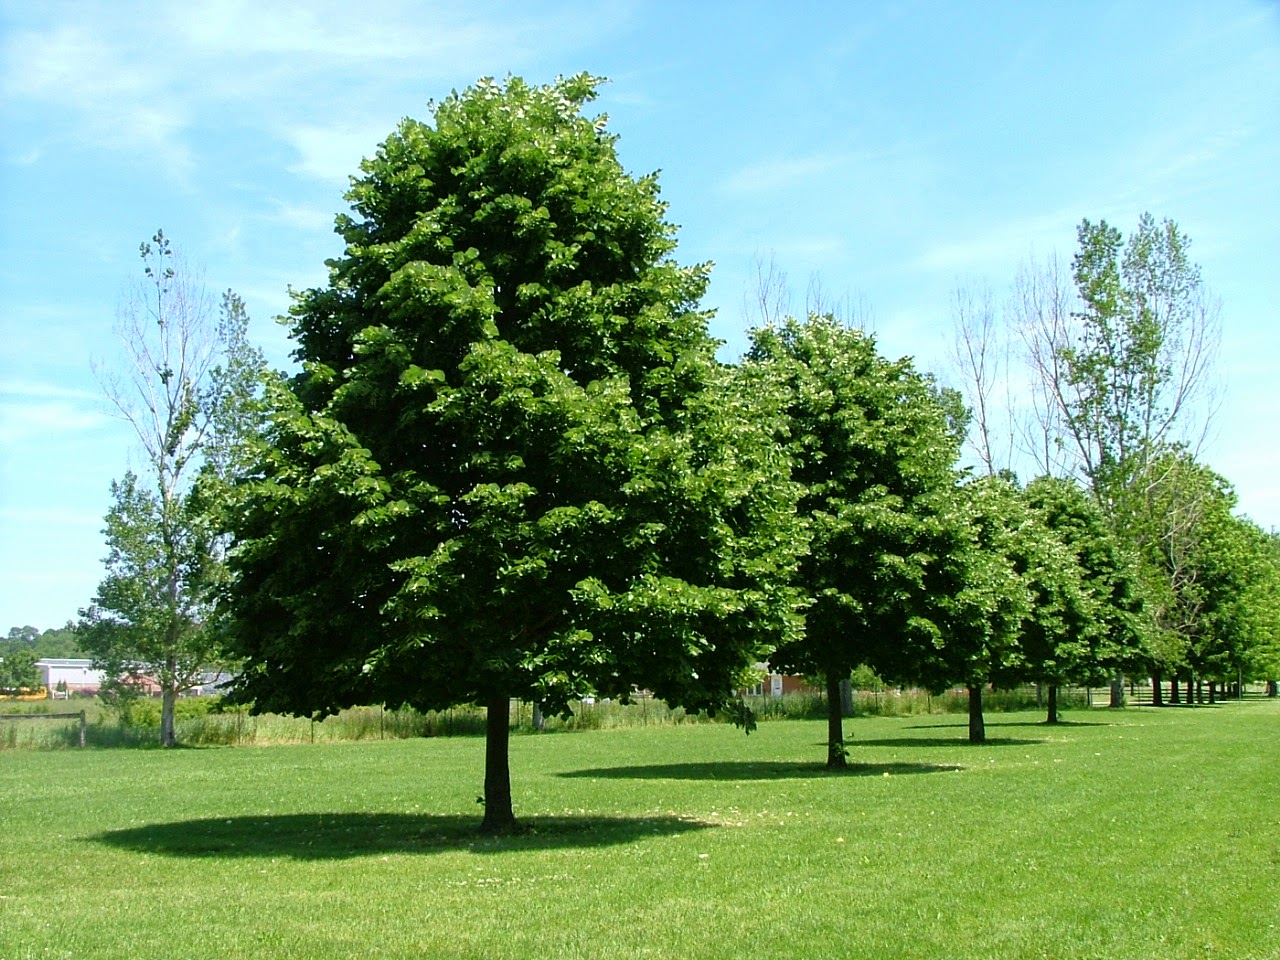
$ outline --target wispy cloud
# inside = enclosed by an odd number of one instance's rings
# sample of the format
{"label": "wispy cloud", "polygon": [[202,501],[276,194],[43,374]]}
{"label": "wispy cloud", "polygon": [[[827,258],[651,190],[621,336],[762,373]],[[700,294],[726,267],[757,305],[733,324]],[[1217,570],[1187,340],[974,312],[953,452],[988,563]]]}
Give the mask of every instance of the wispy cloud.
{"label": "wispy cloud", "polygon": [[392,132],[392,124],[353,125],[340,123],[333,126],[297,126],[285,131],[283,135],[297,153],[299,160],[289,169],[296,173],[329,182],[346,184],[350,176],[358,174],[360,161],[373,153],[377,145]]}
{"label": "wispy cloud", "polygon": [[0,445],[9,447],[41,438],[98,429],[111,420],[102,409],[102,397],[99,393],[40,382],[10,380],[0,382]]}
{"label": "wispy cloud", "polygon": [[798,181],[807,181],[834,171],[844,163],[843,159],[832,154],[820,153],[807,156],[778,158],[759,161],[742,168],[728,176],[723,183],[722,189],[731,193],[758,193],[782,189],[796,189]]}
{"label": "wispy cloud", "polygon": [[45,530],[52,526],[82,528],[99,528],[103,520],[102,516],[88,511],[59,508],[41,508],[37,509],[10,507],[0,507],[0,519],[7,524],[20,524],[32,530]]}
{"label": "wispy cloud", "polygon": [[[615,2],[561,2],[551,9],[513,15],[504,5],[486,3],[465,5],[383,0],[357,5],[328,0],[263,4],[237,0],[213,0],[164,6],[126,0],[110,5],[53,3],[47,13],[29,12],[3,42],[0,88],[9,109],[35,108],[78,143],[157,153],[170,173],[189,175],[194,157],[189,145],[195,116],[209,124],[210,107],[228,110],[227,122],[282,132],[301,154],[300,172],[327,180],[345,179],[362,154],[387,133],[405,105],[391,102],[418,87],[425,98],[443,83],[471,82],[482,72],[504,74],[560,52],[579,50],[618,29],[628,5]],[[327,126],[313,121],[318,116],[361,116],[388,112],[391,122]],[[49,143],[19,143],[9,147],[15,157],[33,156]]]}
{"label": "wispy cloud", "polygon": [[1033,255],[1048,255],[1074,239],[1074,227],[1082,214],[1080,208],[1075,206],[1026,216],[1014,217],[990,224],[952,239],[945,238],[926,247],[913,261],[912,267],[924,271],[956,274],[996,272],[1001,279],[1015,269],[1019,263]]}

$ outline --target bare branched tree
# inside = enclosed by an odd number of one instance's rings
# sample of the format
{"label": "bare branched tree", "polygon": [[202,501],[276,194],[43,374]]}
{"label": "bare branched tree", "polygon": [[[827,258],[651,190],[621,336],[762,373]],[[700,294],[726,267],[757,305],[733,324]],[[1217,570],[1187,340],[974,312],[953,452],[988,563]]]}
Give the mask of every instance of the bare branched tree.
{"label": "bare branched tree", "polygon": [[106,518],[107,572],[91,605],[84,611],[81,644],[109,674],[109,685],[126,700],[144,684],[156,684],[162,696],[160,742],[167,747],[175,744],[174,712],[176,697],[197,684],[215,656],[217,645],[211,623],[212,589],[222,578],[224,539],[214,515],[217,493],[239,461],[260,410],[257,400],[263,358],[247,342],[247,318],[242,300],[228,290],[218,308],[197,273],[186,266],[161,231],[140,247],[144,278],[131,289],[120,310],[117,325],[124,361],[118,366],[94,365],[108,400],[134,430],[144,456],[142,467],[111,486],[114,502]]}
{"label": "bare branched tree", "polygon": [[1037,475],[1066,476],[1077,474],[1073,443],[1068,440],[1065,416],[1068,387],[1063,358],[1073,339],[1075,296],[1070,277],[1055,255],[1041,263],[1031,260],[1018,271],[1008,309],[1010,322],[1020,343],[1027,373],[1026,399],[1017,416],[1019,448],[1033,461]]}
{"label": "bare branched tree", "polygon": [[995,307],[994,295],[987,285],[977,288],[957,286],[952,295],[953,341],[951,347],[951,362],[962,384],[961,392],[965,396],[971,419],[968,442],[984,471],[991,477],[1012,468],[1015,437],[1011,388],[1010,351],[1008,332]]}

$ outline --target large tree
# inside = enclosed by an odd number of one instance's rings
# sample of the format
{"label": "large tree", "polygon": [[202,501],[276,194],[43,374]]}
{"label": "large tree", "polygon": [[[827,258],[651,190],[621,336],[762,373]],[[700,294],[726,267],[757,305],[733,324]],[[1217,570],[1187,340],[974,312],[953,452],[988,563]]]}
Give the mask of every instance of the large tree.
{"label": "large tree", "polygon": [[106,517],[106,574],[90,606],[81,612],[80,645],[108,675],[108,686],[127,696],[146,680],[158,684],[162,699],[160,742],[165,747],[176,745],[174,715],[176,696],[196,685],[218,655],[217,631],[212,622],[214,591],[224,578],[225,536],[219,531],[215,492],[235,471],[248,438],[255,430],[261,355],[248,343],[248,319],[242,299],[228,291],[217,309],[196,273],[183,263],[162,230],[140,248],[145,277],[122,308],[118,331],[124,351],[123,364],[100,371],[108,397],[135,432],[142,449],[142,466],[111,485],[113,503]]}
{"label": "large tree", "polygon": [[244,486],[236,520],[235,582],[229,596],[234,647],[248,660],[236,693],[259,709],[322,715],[361,701],[438,708],[471,701],[488,707],[483,829],[502,832],[515,825],[507,754],[509,701],[517,697],[561,713],[583,695],[625,698],[638,686],[690,708],[725,709],[736,677],[767,646],[796,627],[793,606],[785,587],[799,542],[786,464],[757,415],[758,405],[716,361],[699,302],[708,283],[706,266],[680,267],[655,176],[631,177],[621,167],[604,120],[582,114],[600,81],[582,74],[542,87],[485,80],[434,105],[430,121],[405,120],[363,165],[347,196],[352,210],[337,221],[346,252],[330,264],[329,284],[298,295],[291,318],[303,373],[273,395],[274,418],[256,480]]}
{"label": "large tree", "polygon": [[796,583],[807,604],[805,635],[778,647],[769,661],[776,668],[824,677],[828,692],[828,767],[844,767],[845,754],[839,683],[862,663],[886,677],[909,678],[932,652],[942,631],[934,621],[933,599],[947,590],[938,580],[941,555],[953,548],[946,507],[956,481],[962,416],[957,398],[941,391],[907,359],[892,361],[880,356],[873,338],[826,315],[803,321],[790,320],[755,330],[743,372],[761,394],[774,386],[784,390],[784,446],[801,491],[799,510],[811,538],[811,549],[802,560]]}
{"label": "large tree", "polygon": [[[1050,295],[1024,298],[1027,343],[1038,377],[1037,396],[1050,400],[1041,410],[1043,427],[1058,430],[1056,449],[1066,455],[1062,464],[1086,482],[1119,534],[1145,557],[1169,531],[1154,496],[1160,478],[1159,463],[1171,448],[1195,449],[1205,433],[1214,409],[1212,369],[1218,343],[1217,304],[1202,283],[1199,268],[1189,257],[1190,241],[1175,222],[1143,214],[1128,238],[1107,222],[1083,220],[1078,229],[1078,249],[1071,266],[1078,308],[1064,317],[1058,277],[1047,278]],[[1123,689],[1117,674],[1112,687],[1113,706],[1123,702]],[[1155,569],[1147,568],[1146,583],[1160,590]]]}

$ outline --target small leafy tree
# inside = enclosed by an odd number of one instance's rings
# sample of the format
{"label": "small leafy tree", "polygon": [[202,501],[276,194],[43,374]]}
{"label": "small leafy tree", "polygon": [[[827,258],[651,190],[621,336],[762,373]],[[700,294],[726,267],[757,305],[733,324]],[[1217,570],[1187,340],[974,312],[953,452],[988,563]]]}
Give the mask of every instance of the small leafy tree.
{"label": "small leafy tree", "polygon": [[1042,562],[1037,530],[1028,527],[1027,511],[1016,486],[1009,477],[988,475],[966,482],[954,496],[955,513],[951,521],[962,532],[956,547],[942,559],[951,589],[937,600],[949,610],[939,669],[949,682],[961,681],[969,693],[969,742],[985,743],[983,691],[995,678],[1024,671],[1026,664],[1019,642],[1024,623],[1031,617],[1036,599],[1028,572]]}
{"label": "small leafy tree", "polygon": [[224,485],[256,428],[261,357],[247,342],[248,319],[241,298],[227,291],[217,312],[198,279],[182,264],[162,231],[140,247],[145,279],[123,310],[118,331],[127,357],[122,371],[101,371],[107,396],[136,433],[143,451],[143,467],[111,485],[113,504],[106,517],[106,574],[91,605],[81,612],[80,645],[108,675],[107,687],[125,695],[145,682],[158,685],[162,699],[160,742],[167,747],[175,745],[174,710],[177,696],[197,684],[203,671],[218,657],[217,633],[212,622],[214,591],[224,578],[225,537],[219,531],[215,492]]}
{"label": "small leafy tree", "polygon": [[31,650],[13,650],[5,654],[0,660],[0,694],[17,694],[39,686],[39,671],[36,666],[37,656]]}
{"label": "small leafy tree", "polygon": [[1140,666],[1147,656],[1144,611],[1135,559],[1117,538],[1099,507],[1074,481],[1046,476],[1033,480],[1022,494],[1041,533],[1028,551],[1027,572],[1033,593],[1032,612],[1022,629],[1020,643],[1026,678],[1045,685],[1048,691],[1048,723],[1057,722],[1057,688],[1068,683],[1098,684],[1108,675]]}
{"label": "small leafy tree", "polygon": [[632,178],[622,170],[604,120],[582,115],[600,80],[581,74],[543,87],[487,80],[434,106],[431,121],[405,120],[365,163],[347,195],[353,210],[338,221],[346,252],[331,263],[328,287],[302,292],[291,311],[302,374],[272,394],[270,441],[233,517],[237,543],[229,601],[235,650],[247,661],[235,693],[258,709],[322,715],[361,701],[431,708],[474,702],[488,707],[483,830],[506,831],[515,825],[508,760],[509,704],[514,697],[563,714],[583,695],[627,698],[637,685],[687,708],[724,709],[739,672],[795,626],[786,584],[799,542],[786,464],[756,415],[757,404],[719,363],[698,305],[708,280],[706,266],[682,267],[670,259],[676,244],[654,176]]}
{"label": "small leafy tree", "polygon": [[795,581],[806,602],[806,633],[776,648],[769,661],[775,668],[825,678],[829,721],[827,766],[845,767],[840,685],[862,663],[891,678],[916,674],[920,659],[933,655],[940,632],[932,604],[939,591],[940,557],[952,548],[945,504],[955,484],[962,418],[954,396],[942,393],[906,359],[892,362],[879,355],[873,338],[832,318],[815,316],[804,322],[790,320],[754,331],[744,371],[763,395],[771,386],[783,388],[784,444],[794,478],[801,486],[799,511],[812,543]]}

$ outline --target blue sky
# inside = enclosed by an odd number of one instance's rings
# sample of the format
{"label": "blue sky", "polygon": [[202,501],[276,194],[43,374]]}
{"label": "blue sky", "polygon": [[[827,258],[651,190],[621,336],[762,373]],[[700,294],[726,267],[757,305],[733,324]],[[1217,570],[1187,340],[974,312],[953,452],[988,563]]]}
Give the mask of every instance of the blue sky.
{"label": "blue sky", "polygon": [[276,367],[288,364],[289,343],[273,318],[287,310],[287,290],[324,282],[324,259],[340,251],[331,228],[348,177],[403,116],[427,117],[427,102],[487,75],[517,74],[537,83],[584,70],[611,78],[596,106],[609,114],[625,166],[636,175],[658,169],[672,220],[681,225],[680,260],[716,262],[708,305],[719,310],[712,329],[735,357],[754,316],[746,309],[758,260],[786,271],[800,312],[810,280],[869,322],[887,355],[909,355],[947,380],[953,290],[988,285],[1003,300],[1020,264],[1054,254],[1069,261],[1079,220],[1104,218],[1128,232],[1144,209],[1179,222],[1221,306],[1223,402],[1204,458],[1237,486],[1242,510],[1266,527],[1280,526],[1280,315],[1280,6],[1273,2],[756,2],[287,2],[0,2],[0,246],[0,632],[13,625],[60,626],[89,601],[100,578],[109,484],[139,459],[128,428],[110,415],[91,365],[119,357],[112,331],[123,295],[139,274],[138,245],[161,226],[216,292],[231,287],[247,299],[256,338]]}

